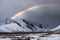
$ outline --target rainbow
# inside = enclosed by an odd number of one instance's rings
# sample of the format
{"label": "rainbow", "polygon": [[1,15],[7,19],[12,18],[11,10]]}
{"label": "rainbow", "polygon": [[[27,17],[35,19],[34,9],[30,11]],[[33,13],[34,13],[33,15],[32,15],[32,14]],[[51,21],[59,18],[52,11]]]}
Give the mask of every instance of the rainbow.
{"label": "rainbow", "polygon": [[10,18],[13,19],[18,16],[22,14],[26,11],[31,10],[38,7],[39,6],[35,6],[28,8],[17,13]]}
{"label": "rainbow", "polygon": [[50,5],[47,4],[45,5],[40,5],[34,6],[27,8],[26,9],[21,11],[17,13],[11,17],[9,18],[13,19],[22,14],[27,11],[34,9],[38,7],[47,6],[54,6],[52,5],[48,4]]}

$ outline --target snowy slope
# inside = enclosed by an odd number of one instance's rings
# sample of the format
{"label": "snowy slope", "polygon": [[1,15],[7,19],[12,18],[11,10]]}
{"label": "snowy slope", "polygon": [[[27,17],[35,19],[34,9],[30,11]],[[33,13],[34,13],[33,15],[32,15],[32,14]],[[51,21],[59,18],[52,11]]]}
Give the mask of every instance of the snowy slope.
{"label": "snowy slope", "polygon": [[58,30],[59,32],[60,28],[60,25],[58,25],[58,26],[50,30],[50,31],[54,31]]}

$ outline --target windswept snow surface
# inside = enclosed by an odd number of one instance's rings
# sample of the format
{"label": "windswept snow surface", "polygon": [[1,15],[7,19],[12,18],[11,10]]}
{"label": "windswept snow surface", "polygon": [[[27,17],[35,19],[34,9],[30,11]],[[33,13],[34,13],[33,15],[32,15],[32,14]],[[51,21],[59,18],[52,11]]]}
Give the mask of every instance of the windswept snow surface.
{"label": "windswept snow surface", "polygon": [[32,34],[28,35],[30,38],[30,40],[60,40],[60,34],[53,34],[43,37],[40,36],[43,34]]}
{"label": "windswept snow surface", "polygon": [[[47,35],[43,37],[40,37],[44,34],[26,34],[28,35],[24,35],[12,36],[9,37],[8,35],[6,36],[4,37],[6,38],[2,37],[4,38],[0,38],[0,40],[12,40],[15,39],[13,40],[18,40],[18,38],[22,40],[27,40],[28,37],[29,39],[30,40],[60,40],[60,34],[55,34]],[[0,37],[1,37],[1,36],[0,35]],[[12,38],[12,37],[13,37],[14,38]],[[15,38],[16,36],[16,39]]]}
{"label": "windswept snow surface", "polygon": [[49,35],[48,37],[42,37],[39,39],[44,40],[60,40],[60,35],[58,34],[51,34],[53,35]]}
{"label": "windswept snow surface", "polygon": [[60,34],[51,34],[53,35],[49,35],[46,37],[40,37],[40,40],[60,40]]}

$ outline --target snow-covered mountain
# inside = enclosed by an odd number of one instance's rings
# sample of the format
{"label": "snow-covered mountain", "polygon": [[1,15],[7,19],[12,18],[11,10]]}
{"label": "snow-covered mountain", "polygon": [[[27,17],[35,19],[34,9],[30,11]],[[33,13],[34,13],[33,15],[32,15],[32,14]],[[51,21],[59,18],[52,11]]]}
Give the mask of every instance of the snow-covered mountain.
{"label": "snow-covered mountain", "polygon": [[27,22],[26,20],[22,19],[21,18],[20,22],[18,22],[14,20],[10,20],[10,23],[9,24],[5,24],[0,26],[0,32],[45,32],[49,30],[51,28],[48,28],[48,25],[45,25],[33,23]]}

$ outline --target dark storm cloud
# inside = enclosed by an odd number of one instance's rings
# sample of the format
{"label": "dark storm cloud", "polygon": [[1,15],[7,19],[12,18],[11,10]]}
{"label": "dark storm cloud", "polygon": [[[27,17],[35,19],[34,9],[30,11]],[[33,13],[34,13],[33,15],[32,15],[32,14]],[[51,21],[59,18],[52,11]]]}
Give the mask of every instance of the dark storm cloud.
{"label": "dark storm cloud", "polygon": [[17,12],[30,6],[43,4],[53,3],[53,4],[57,3],[55,4],[60,4],[60,0],[0,0],[0,21],[3,21],[7,18],[11,16]]}

